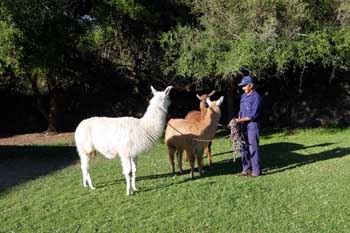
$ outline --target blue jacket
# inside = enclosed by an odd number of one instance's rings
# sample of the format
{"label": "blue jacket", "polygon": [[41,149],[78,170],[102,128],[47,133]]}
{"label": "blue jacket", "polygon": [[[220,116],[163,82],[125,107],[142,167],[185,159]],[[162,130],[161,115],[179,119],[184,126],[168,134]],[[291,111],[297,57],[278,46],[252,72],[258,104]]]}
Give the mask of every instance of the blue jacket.
{"label": "blue jacket", "polygon": [[258,92],[257,93],[254,89],[253,92],[249,95],[245,94],[247,93],[242,94],[240,102],[240,107],[239,116],[240,118],[244,117],[248,117],[252,120],[250,122],[259,122],[261,111],[262,99]]}

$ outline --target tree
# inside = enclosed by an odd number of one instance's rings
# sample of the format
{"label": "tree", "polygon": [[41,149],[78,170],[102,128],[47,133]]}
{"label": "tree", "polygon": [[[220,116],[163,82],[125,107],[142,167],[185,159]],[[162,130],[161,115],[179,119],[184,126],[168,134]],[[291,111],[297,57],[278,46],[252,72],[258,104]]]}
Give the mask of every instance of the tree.
{"label": "tree", "polygon": [[345,57],[349,50],[348,34],[349,30],[349,5],[348,1],[332,0],[325,0],[321,1],[313,0],[306,1],[302,0],[264,0],[252,1],[248,0],[230,1],[217,0],[199,1],[190,1],[182,0],[181,2],[191,7],[192,13],[199,18],[199,25],[180,25],[174,30],[163,34],[161,42],[166,53],[163,68],[164,73],[174,72],[179,75],[191,76],[201,78],[210,76],[221,77],[229,77],[235,74],[240,66],[247,65],[258,72],[266,70],[274,70],[281,73],[296,68],[303,70],[306,65],[319,65],[333,69],[349,69],[349,62]]}
{"label": "tree", "polygon": [[[62,108],[63,89],[73,84],[74,80],[77,78],[76,69],[79,53],[76,48],[81,38],[84,34],[84,21],[81,17],[88,10],[87,1],[47,1],[43,0],[29,1],[15,1],[4,0],[0,5],[1,13],[3,17],[0,24],[3,25],[1,34],[7,36],[9,40],[1,40],[1,48],[6,48],[1,51],[0,60],[3,68],[0,72],[6,73],[6,69],[11,71],[15,76],[21,78],[21,81],[25,80],[30,86],[30,90],[25,91],[35,94],[37,98],[37,106],[40,111],[48,121],[48,131],[53,132],[57,131],[59,115]],[[50,98],[48,111],[43,105],[41,98],[42,93],[46,93]]]}
{"label": "tree", "polygon": [[20,65],[19,61],[22,55],[22,47],[16,47],[16,43],[22,36],[22,34],[18,27],[13,23],[11,16],[5,7],[3,2],[0,2],[0,42],[1,40],[0,49],[0,74],[5,77],[13,76],[14,73],[20,73]]}
{"label": "tree", "polygon": [[248,66],[260,79],[285,77],[292,73],[289,77],[299,77],[300,88],[304,74],[307,69],[311,72],[326,72],[329,76],[329,83],[336,77],[336,72],[349,71],[350,67],[350,26],[350,6],[349,1],[335,0],[240,0],[233,1],[214,0],[177,0],[182,4],[186,5],[191,8],[192,15],[198,19],[197,23],[191,24],[180,23],[170,31],[163,33],[161,40],[161,45],[165,52],[162,65],[162,71],[166,75],[193,77],[199,80],[205,78],[220,79],[227,84],[225,89],[228,94],[227,105],[230,119],[234,111],[233,97],[236,90],[237,72],[241,66]]}
{"label": "tree", "polygon": [[[64,103],[64,94],[69,89],[77,86],[86,87],[103,80],[103,74],[115,77],[117,83],[119,77],[124,76],[138,79],[132,83],[145,83],[151,80],[163,81],[159,69],[159,58],[161,54],[158,40],[160,32],[166,30],[183,15],[177,16],[178,6],[172,1],[137,1],[105,0],[101,1],[81,0],[33,0],[5,0],[0,2],[0,12],[1,16],[0,25],[0,72],[3,77],[13,77],[8,79],[17,84],[23,83],[21,91],[36,96],[37,108],[48,121],[48,131],[56,131],[59,127],[60,116]],[[48,105],[43,99],[43,95],[50,97]],[[136,86],[134,90],[142,90]]]}

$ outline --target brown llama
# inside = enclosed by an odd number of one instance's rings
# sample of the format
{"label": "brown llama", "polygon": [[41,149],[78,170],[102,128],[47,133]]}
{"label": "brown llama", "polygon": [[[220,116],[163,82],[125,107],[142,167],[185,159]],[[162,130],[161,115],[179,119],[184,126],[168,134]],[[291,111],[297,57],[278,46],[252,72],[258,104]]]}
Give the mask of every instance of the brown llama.
{"label": "brown llama", "polygon": [[206,100],[209,106],[202,120],[198,122],[184,119],[170,119],[167,126],[165,134],[165,142],[168,148],[170,164],[172,168],[172,171],[175,175],[175,170],[174,155],[177,154],[178,166],[181,174],[183,173],[182,164],[182,151],[184,151],[187,155],[191,169],[191,177],[194,178],[194,164],[196,159],[197,162],[199,174],[202,175],[202,158],[204,150],[208,145],[208,144],[215,136],[221,114],[221,111],[219,107],[223,101],[223,95],[219,100],[211,102],[208,97]]}
{"label": "brown llama", "polygon": [[[197,93],[197,98],[199,99],[200,103],[200,111],[196,110],[191,111],[188,113],[187,114],[184,119],[189,120],[197,121],[198,122],[202,120],[207,110],[206,101],[206,99],[214,95],[215,91],[215,90],[208,94],[202,94],[200,97]],[[210,166],[212,165],[211,152],[211,148],[212,142],[210,141],[204,151],[208,159],[208,165]],[[187,158],[185,154],[185,159],[187,162]]]}

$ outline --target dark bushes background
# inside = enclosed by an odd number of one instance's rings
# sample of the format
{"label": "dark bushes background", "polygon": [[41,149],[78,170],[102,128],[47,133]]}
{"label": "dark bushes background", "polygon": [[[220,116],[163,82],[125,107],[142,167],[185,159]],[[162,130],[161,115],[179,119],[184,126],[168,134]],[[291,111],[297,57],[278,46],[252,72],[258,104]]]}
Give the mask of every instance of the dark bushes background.
{"label": "dark bushes background", "polygon": [[[287,79],[267,78],[258,80],[257,89],[263,97],[263,105],[262,128],[269,128],[335,126],[347,126],[350,122],[350,90],[349,79],[345,76],[333,79],[330,83],[328,77],[316,77],[308,76],[303,78],[300,86],[300,77],[291,77]],[[145,111],[151,94],[148,85],[143,83],[133,87],[125,85],[124,91],[117,87],[110,87],[108,91],[90,94],[65,93],[64,108],[60,118],[60,131],[72,131],[82,119],[93,116],[107,116],[111,117],[130,116],[141,117]],[[2,94],[0,103],[2,110],[0,117],[0,132],[5,133],[23,133],[44,131],[47,127],[45,120],[36,107],[34,97],[21,95],[10,96]],[[172,103],[169,109],[169,117],[182,118],[188,111],[199,108],[196,94],[208,93],[215,88],[218,92],[211,98],[215,99],[224,94],[227,101],[227,86],[221,84],[221,89],[209,82],[205,86],[189,89],[178,87],[173,90],[171,95]],[[226,124],[232,114],[228,113],[226,102],[222,108],[222,116],[221,123]],[[234,115],[237,115],[241,90],[237,88],[234,98]],[[47,100],[47,96],[42,96],[43,101]],[[164,87],[156,87],[160,90]]]}

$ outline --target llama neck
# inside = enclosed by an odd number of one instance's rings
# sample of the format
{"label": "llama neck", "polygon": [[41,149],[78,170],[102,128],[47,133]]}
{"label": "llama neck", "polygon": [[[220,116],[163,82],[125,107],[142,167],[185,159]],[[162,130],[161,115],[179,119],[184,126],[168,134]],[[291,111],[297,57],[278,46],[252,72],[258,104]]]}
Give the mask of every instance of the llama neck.
{"label": "llama neck", "polygon": [[203,98],[200,102],[200,108],[201,116],[201,120],[203,120],[206,114],[208,108],[206,106],[205,98],[203,101]]}
{"label": "llama neck", "polygon": [[154,141],[161,137],[164,131],[165,122],[166,120],[167,112],[157,106],[149,105],[144,115],[141,119],[141,121],[151,140]]}
{"label": "llama neck", "polygon": [[208,109],[207,108],[205,100],[201,100],[200,103],[200,110],[204,109]]}
{"label": "llama neck", "polygon": [[201,108],[200,111],[201,115],[201,119],[202,121],[205,117],[207,110],[207,108]]}
{"label": "llama neck", "polygon": [[206,138],[210,138],[214,137],[215,134],[217,129],[219,118],[220,120],[220,111],[218,112],[211,110],[212,111],[207,111],[207,113],[204,118],[201,122],[202,127],[201,130],[201,134],[200,132],[201,137]]}
{"label": "llama neck", "polygon": [[165,110],[161,108],[158,106],[153,105],[149,105],[144,115],[141,119],[145,121],[150,121],[156,123],[154,124],[159,124],[160,122],[158,121],[164,122],[167,115],[167,110]]}

